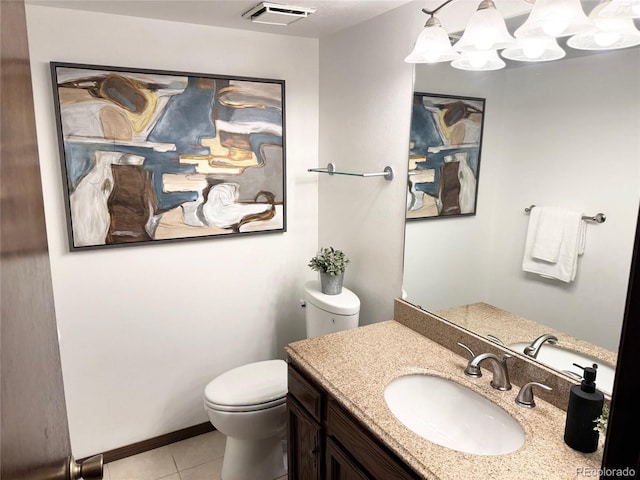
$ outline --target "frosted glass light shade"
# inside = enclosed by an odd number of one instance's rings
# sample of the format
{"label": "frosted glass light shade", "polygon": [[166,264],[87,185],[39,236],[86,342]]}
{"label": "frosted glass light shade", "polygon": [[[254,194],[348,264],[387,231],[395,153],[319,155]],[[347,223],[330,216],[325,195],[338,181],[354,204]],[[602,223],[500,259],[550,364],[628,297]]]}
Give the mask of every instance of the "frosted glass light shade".
{"label": "frosted glass light shade", "polygon": [[516,38],[538,36],[544,36],[561,37],[578,34],[588,30],[593,27],[592,23],[583,11],[579,0],[536,0],[529,16],[523,25],[518,28],[515,32]]}
{"label": "frosted glass light shade", "polygon": [[514,44],[515,40],[508,31],[503,17],[496,9],[492,0],[484,1],[480,4],[479,8],[470,18],[462,36],[458,42],[453,46],[456,51],[483,51],[501,49]]}
{"label": "frosted glass light shade", "polygon": [[511,60],[529,62],[539,62],[556,60],[564,57],[566,53],[558,44],[555,37],[543,36],[541,37],[526,37],[518,38],[515,45],[504,50],[501,53],[503,57]]}
{"label": "frosted glass light shade", "polygon": [[640,0],[613,0],[607,5],[599,13],[601,17],[611,17],[636,18],[640,18]]}
{"label": "frosted glass light shade", "polygon": [[454,60],[460,56],[453,48],[446,32],[439,22],[429,25],[431,18],[418,37],[411,53],[405,58],[405,62],[410,63],[435,63]]}
{"label": "frosted glass light shade", "polygon": [[576,35],[570,38],[567,43],[572,48],[583,50],[611,50],[630,47],[640,45],[640,32],[635,26],[632,18],[603,17],[599,14],[613,2],[603,2],[594,8],[589,17],[593,22],[595,27],[590,31]]}
{"label": "frosted glass light shade", "polygon": [[459,59],[454,60],[451,64],[453,67],[464,70],[477,71],[485,71],[498,70],[503,68],[507,65],[498,55],[495,50],[488,50],[490,51],[476,52],[463,52]]}

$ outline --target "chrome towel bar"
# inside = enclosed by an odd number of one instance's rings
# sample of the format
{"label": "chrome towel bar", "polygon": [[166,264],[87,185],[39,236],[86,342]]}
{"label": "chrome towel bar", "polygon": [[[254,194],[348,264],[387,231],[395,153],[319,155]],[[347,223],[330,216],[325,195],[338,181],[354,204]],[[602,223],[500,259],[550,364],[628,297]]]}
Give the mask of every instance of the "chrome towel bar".
{"label": "chrome towel bar", "polygon": [[[606,215],[603,213],[598,213],[594,216],[588,216],[584,215],[583,214],[582,219],[586,221],[590,221],[598,223],[604,223],[606,220]],[[524,209],[525,213],[530,213],[531,211],[536,205],[531,205],[531,206]]]}

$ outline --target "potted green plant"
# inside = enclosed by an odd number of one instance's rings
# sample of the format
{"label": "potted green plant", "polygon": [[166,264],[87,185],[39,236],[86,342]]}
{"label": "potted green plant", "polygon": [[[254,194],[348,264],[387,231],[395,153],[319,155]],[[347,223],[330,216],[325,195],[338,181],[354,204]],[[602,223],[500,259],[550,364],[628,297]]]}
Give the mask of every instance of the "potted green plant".
{"label": "potted green plant", "polygon": [[594,430],[599,431],[599,433],[602,437],[606,437],[608,423],[609,413],[609,406],[605,403],[603,406],[602,413],[599,417],[594,420],[595,425]]}
{"label": "potted green plant", "polygon": [[310,261],[308,265],[312,270],[320,272],[321,286],[322,293],[329,295],[336,295],[341,293],[344,275],[345,270],[349,260],[345,253],[332,247],[323,247]]}

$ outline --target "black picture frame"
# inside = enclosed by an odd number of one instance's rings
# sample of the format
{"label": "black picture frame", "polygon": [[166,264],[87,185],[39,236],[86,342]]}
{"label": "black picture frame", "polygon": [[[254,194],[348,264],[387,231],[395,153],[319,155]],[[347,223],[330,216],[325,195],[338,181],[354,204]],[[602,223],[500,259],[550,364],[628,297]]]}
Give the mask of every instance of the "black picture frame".
{"label": "black picture frame", "polygon": [[50,66],[58,134],[68,228],[69,247],[71,251],[187,240],[219,238],[286,231],[286,177],[285,80],[56,62],[51,62]]}

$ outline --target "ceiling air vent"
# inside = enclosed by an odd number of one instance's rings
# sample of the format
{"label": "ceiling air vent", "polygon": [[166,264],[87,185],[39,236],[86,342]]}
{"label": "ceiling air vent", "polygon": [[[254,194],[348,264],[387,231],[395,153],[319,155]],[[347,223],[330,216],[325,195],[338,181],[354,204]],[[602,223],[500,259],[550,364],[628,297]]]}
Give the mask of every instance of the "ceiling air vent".
{"label": "ceiling air vent", "polygon": [[301,7],[272,3],[266,2],[262,2],[242,14],[242,18],[250,19],[252,22],[276,25],[287,25],[306,17],[315,12],[316,8]]}

